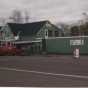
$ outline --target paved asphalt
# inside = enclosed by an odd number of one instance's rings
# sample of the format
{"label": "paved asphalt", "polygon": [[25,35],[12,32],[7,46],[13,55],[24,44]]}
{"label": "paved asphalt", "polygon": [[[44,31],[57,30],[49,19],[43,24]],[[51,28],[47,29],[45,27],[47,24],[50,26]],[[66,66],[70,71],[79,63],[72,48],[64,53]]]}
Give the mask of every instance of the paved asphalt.
{"label": "paved asphalt", "polygon": [[71,55],[56,55],[40,56],[34,55],[36,56],[0,56],[0,87],[88,87],[88,56],[81,56],[79,61],[77,61],[74,59],[73,59]]}

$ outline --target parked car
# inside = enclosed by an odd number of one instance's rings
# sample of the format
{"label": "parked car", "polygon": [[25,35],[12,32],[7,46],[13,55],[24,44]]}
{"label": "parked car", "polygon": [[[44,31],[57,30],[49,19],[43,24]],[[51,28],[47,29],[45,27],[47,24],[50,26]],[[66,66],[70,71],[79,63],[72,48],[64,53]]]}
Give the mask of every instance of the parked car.
{"label": "parked car", "polygon": [[21,55],[22,54],[22,50],[17,48],[18,47],[14,46],[16,45],[11,42],[1,42],[0,49],[0,55]]}

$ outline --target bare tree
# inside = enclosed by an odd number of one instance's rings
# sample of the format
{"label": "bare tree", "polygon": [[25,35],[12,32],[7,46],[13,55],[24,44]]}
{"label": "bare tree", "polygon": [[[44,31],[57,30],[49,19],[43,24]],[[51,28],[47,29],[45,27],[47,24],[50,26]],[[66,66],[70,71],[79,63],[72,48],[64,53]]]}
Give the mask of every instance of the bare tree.
{"label": "bare tree", "polygon": [[13,22],[16,23],[22,23],[23,22],[22,13],[20,10],[14,10],[11,17],[9,18],[12,19]]}
{"label": "bare tree", "polygon": [[28,11],[25,11],[25,23],[28,23],[29,21],[29,17],[30,19]]}
{"label": "bare tree", "polygon": [[88,14],[85,12],[81,14],[84,16],[83,20],[85,21],[83,22],[88,22]]}

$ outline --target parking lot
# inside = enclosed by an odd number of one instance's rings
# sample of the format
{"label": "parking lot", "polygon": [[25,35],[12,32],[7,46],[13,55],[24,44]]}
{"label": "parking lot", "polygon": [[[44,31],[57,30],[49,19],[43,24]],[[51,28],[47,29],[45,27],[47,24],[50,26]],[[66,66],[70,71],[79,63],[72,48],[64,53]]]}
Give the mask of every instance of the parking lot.
{"label": "parking lot", "polygon": [[78,87],[83,86],[87,87],[88,85],[88,56],[81,56],[78,62],[73,59],[72,55],[42,55],[44,56],[39,55],[40,56],[36,55],[32,56],[1,56],[0,59],[0,86],[4,86],[25,87],[73,87],[77,86]]}

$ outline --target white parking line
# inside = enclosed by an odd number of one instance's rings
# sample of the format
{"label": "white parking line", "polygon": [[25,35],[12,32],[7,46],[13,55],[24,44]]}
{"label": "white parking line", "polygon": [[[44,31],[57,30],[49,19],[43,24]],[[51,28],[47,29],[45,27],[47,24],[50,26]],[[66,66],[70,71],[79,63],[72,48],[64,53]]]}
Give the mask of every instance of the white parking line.
{"label": "white parking line", "polygon": [[1,70],[5,70],[14,71],[20,72],[33,73],[45,75],[57,76],[70,77],[75,78],[88,79],[88,76],[79,75],[75,75],[63,74],[50,73],[37,71],[33,71],[20,69],[13,68],[1,67],[0,68]]}

